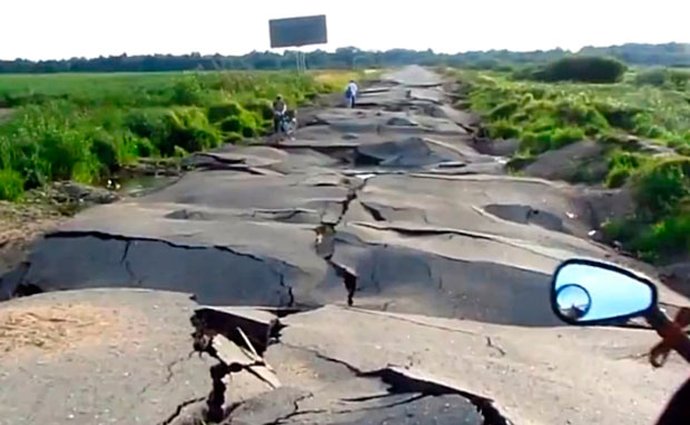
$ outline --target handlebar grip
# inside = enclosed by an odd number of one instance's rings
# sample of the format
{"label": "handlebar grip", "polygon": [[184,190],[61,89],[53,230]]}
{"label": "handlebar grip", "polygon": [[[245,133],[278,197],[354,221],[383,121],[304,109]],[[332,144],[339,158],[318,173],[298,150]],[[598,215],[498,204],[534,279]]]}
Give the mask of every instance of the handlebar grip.
{"label": "handlebar grip", "polygon": [[670,320],[666,314],[656,305],[645,317],[647,321],[657,332],[662,337],[663,342],[652,350],[650,354],[650,361],[654,367],[661,367],[665,361],[668,354],[663,355],[663,348],[667,347],[675,350],[690,364],[690,338],[685,333],[680,325]]}

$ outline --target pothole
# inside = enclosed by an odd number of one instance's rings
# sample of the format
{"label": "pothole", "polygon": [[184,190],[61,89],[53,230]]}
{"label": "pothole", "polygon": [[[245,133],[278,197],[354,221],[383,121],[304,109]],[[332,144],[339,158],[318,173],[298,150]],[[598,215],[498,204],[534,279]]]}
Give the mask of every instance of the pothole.
{"label": "pothole", "polygon": [[180,220],[205,221],[211,220],[211,218],[205,213],[201,211],[190,210],[186,209],[177,210],[165,215],[165,218],[169,219]]}
{"label": "pothole", "polygon": [[491,204],[482,208],[488,213],[504,220],[522,224],[531,224],[539,226],[548,230],[556,231],[566,233],[571,233],[564,227],[563,219],[552,213],[546,211],[533,208],[527,205],[513,204]]}

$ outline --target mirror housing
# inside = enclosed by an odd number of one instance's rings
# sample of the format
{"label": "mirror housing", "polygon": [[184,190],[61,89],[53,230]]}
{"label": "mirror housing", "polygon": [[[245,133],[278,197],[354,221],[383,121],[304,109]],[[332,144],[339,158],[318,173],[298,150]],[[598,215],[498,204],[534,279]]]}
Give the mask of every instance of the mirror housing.
{"label": "mirror housing", "polygon": [[655,285],[647,278],[610,263],[593,260],[576,258],[567,260],[559,265],[553,275],[550,291],[551,306],[555,315],[566,323],[579,326],[611,324],[646,315],[657,307],[658,294]]}

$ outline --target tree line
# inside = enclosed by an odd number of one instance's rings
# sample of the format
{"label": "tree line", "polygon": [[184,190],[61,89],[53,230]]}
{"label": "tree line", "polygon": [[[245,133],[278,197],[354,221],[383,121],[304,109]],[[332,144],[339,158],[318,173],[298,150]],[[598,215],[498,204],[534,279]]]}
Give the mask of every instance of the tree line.
{"label": "tree line", "polygon": [[[185,55],[165,55],[161,54],[130,56],[125,54],[107,57],[33,61],[23,59],[0,60],[0,73],[47,73],[70,72],[151,72],[197,70],[284,70],[296,68],[297,51],[287,51],[281,54],[269,51],[263,52],[256,51],[238,56],[189,54]],[[492,69],[518,67],[528,64],[548,63],[574,54],[562,49],[526,52],[516,52],[505,50],[477,51],[453,54],[437,53],[432,50],[419,51],[406,49],[393,49],[385,51],[367,51],[349,47],[330,52],[318,50],[306,54],[306,62],[310,69],[337,69],[391,67],[412,64],[431,66],[447,66]],[[649,65],[690,67],[690,44],[670,43],[661,45],[641,44],[630,44],[606,47],[586,47],[575,53],[590,56],[609,56],[633,65]]]}

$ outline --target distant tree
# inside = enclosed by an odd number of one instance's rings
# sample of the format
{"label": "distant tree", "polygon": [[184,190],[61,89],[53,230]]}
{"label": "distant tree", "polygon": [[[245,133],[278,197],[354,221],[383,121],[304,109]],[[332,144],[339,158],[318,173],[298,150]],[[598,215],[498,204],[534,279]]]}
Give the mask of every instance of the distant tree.
{"label": "distant tree", "polygon": [[619,81],[627,69],[626,65],[616,59],[597,56],[569,56],[549,63],[533,72],[531,77],[536,80],[549,82],[564,81],[574,81],[592,83],[613,83]]}
{"label": "distant tree", "polygon": [[[106,72],[147,72],[228,69],[294,69],[296,65],[294,50],[282,54],[255,51],[242,56],[202,55],[197,52],[181,56],[165,55],[129,56],[125,54],[109,57],[87,58],[73,58],[65,60],[31,61],[21,59],[0,61],[0,73]],[[353,47],[339,48],[333,53],[318,50],[305,54],[309,68],[339,68],[343,69],[400,66],[414,63],[430,66],[447,66],[502,70],[506,71],[510,68],[523,69],[526,64],[537,65],[544,64],[572,56],[570,52],[560,49],[544,51],[516,52],[505,50],[478,51],[453,54],[437,53],[432,50],[418,51],[406,49],[393,49],[385,51],[364,51]],[[578,52],[578,56],[610,56],[634,65],[680,66],[690,66],[690,44],[669,43],[661,45],[631,44],[601,48],[587,47]]]}
{"label": "distant tree", "polygon": [[643,85],[662,86],[668,83],[669,77],[669,71],[664,68],[652,68],[647,70],[643,70],[639,72],[635,75],[635,83],[639,85]]}

